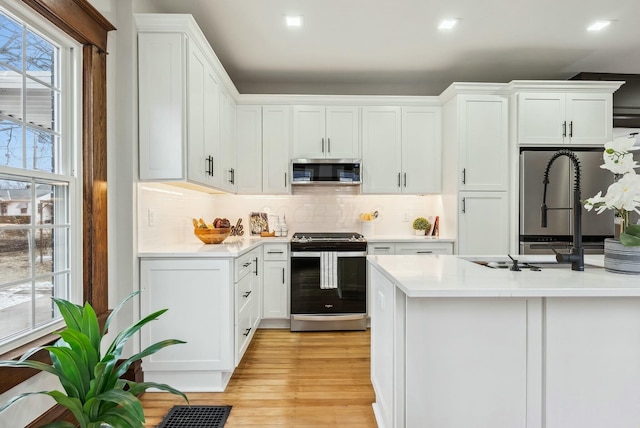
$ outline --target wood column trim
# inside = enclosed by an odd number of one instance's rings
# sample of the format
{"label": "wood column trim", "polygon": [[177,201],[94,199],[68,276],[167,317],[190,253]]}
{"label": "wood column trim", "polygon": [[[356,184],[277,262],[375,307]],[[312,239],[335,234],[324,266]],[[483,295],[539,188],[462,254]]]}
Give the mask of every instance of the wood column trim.
{"label": "wood column trim", "polygon": [[107,233],[107,163],[106,118],[106,53],[92,45],[84,45],[83,52],[83,145],[82,151],[83,163],[83,298],[91,304],[99,316],[108,310],[108,273],[107,262],[108,258]]}

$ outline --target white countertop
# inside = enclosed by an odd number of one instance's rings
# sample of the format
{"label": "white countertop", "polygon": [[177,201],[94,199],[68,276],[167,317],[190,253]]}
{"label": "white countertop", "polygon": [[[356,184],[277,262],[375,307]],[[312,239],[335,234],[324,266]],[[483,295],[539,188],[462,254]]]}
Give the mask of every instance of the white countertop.
{"label": "white countertop", "polygon": [[439,237],[433,237],[421,235],[414,235],[398,234],[396,235],[381,235],[367,236],[366,238],[368,243],[396,242],[431,242],[435,243],[442,242],[455,242],[455,239]]}
{"label": "white countertop", "polygon": [[145,249],[138,252],[138,257],[145,258],[164,258],[169,257],[173,258],[178,257],[191,258],[195,257],[212,258],[235,258],[265,243],[289,243],[291,237],[246,237],[228,237],[220,244],[214,244],[190,243],[162,246],[161,248]]}
{"label": "white countertop", "polygon": [[[444,255],[418,256],[368,255],[367,260],[377,268],[409,297],[541,297],[640,296],[640,276],[617,274],[605,271],[603,267],[603,256],[585,256],[585,272],[572,271],[569,265],[556,266],[538,271],[533,271],[526,269],[516,272],[505,269],[493,269],[474,263],[470,260],[496,261],[507,257],[476,256],[472,257]],[[554,256],[516,256],[522,262],[551,262]]]}

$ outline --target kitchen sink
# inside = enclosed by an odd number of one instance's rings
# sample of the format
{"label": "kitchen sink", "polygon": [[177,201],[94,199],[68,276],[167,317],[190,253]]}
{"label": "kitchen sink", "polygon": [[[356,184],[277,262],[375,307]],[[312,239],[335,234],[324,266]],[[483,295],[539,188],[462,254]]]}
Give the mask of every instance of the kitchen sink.
{"label": "kitchen sink", "polygon": [[[518,265],[521,270],[540,271],[550,269],[571,269],[571,264],[565,263],[557,263],[555,260],[555,256],[540,256],[521,255],[513,257],[518,260]],[[463,259],[488,268],[495,269],[503,269],[508,270],[513,266],[513,262],[509,257],[495,256],[490,257],[461,257]],[[585,263],[585,269],[600,268],[598,266]]]}

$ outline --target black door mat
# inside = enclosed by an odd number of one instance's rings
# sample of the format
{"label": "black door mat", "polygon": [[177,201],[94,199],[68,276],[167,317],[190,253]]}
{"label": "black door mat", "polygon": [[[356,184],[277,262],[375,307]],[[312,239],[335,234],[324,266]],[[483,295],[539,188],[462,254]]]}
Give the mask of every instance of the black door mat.
{"label": "black door mat", "polygon": [[158,428],[222,428],[225,424],[231,410],[232,406],[189,406],[183,405],[181,406],[173,406],[157,427]]}

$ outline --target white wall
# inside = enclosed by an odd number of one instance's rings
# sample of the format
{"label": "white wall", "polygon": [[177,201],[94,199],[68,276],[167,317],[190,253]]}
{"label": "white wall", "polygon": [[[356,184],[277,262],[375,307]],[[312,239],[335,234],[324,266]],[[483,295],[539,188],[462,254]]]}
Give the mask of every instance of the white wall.
{"label": "white wall", "polygon": [[[208,194],[161,183],[139,183],[139,210],[138,239],[140,251],[153,250],[165,245],[191,243],[200,243],[193,234],[192,218],[203,218],[208,224],[216,217],[227,217],[233,224],[241,218],[247,232],[250,212],[263,212],[286,217],[290,234],[294,232],[360,232],[362,227],[358,219],[358,213],[378,211],[380,216],[375,222],[374,230],[376,235],[412,235],[411,222],[416,216],[443,215],[439,196],[398,195],[394,196],[362,195],[345,194],[318,187],[293,195],[250,195]],[[149,226],[149,210],[151,210],[155,225]],[[441,223],[446,223],[446,218],[441,218]],[[406,215],[410,221],[403,221]]]}

